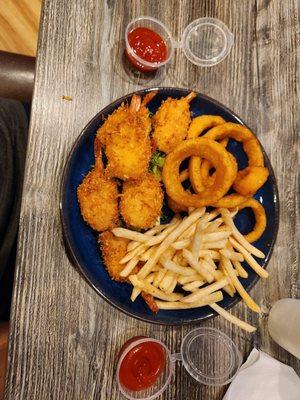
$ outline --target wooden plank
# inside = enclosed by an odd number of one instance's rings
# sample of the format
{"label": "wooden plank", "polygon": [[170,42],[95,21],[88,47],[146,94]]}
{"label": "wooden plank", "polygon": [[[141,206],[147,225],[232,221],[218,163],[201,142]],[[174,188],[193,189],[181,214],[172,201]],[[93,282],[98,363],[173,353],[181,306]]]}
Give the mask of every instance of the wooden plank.
{"label": "wooden plank", "polygon": [[[296,33],[297,11],[296,2],[289,0],[283,4],[280,0],[268,1],[220,1],[185,0],[151,1],[75,0],[68,2],[44,0],[42,22],[25,178],[11,326],[8,375],[6,393],[8,400],[93,399],[121,399],[116,384],[113,367],[116,352],[125,340],[135,335],[153,336],[164,341],[174,353],[179,351],[181,339],[192,327],[159,327],[137,321],[113,309],[98,296],[71,265],[64,250],[58,210],[60,181],[65,161],[74,141],[82,128],[95,113],[111,101],[131,91],[147,86],[165,85],[194,88],[217,99],[235,111],[256,131],[272,161],[278,181],[283,204],[281,212],[281,226],[275,252],[269,265],[270,279],[257,285],[252,294],[265,311],[257,317],[240,304],[233,308],[232,313],[260,327],[254,336],[243,332],[218,317],[201,325],[215,327],[230,335],[246,358],[254,344],[300,371],[299,361],[274,345],[267,334],[266,319],[270,305],[280,297],[299,297],[298,249],[294,244],[298,229],[295,212],[298,202],[296,156],[297,143],[295,113],[296,103]],[[139,15],[150,15],[162,19],[178,39],[188,23],[201,16],[214,16],[224,21],[234,33],[236,40],[231,53],[225,61],[212,68],[198,68],[187,61],[179,49],[170,66],[153,79],[132,78],[126,74],[121,63],[124,28],[131,19]],[[176,384],[172,384],[163,397],[167,399],[221,399],[226,389],[207,387],[194,381],[181,366],[176,365]],[[72,96],[73,101],[63,101],[62,95]],[[216,360],[222,363],[222,355],[215,354]],[[213,355],[213,348],[207,350]]]}

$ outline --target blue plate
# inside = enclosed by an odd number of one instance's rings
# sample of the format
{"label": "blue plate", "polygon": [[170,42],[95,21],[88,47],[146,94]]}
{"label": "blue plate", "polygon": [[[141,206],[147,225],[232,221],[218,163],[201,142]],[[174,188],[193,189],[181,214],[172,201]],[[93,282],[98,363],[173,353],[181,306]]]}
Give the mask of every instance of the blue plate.
{"label": "blue plate", "polygon": [[[77,200],[76,189],[94,163],[93,150],[93,143],[96,132],[103,120],[125,101],[130,101],[132,93],[113,102],[97,114],[87,125],[80,134],[71,151],[65,167],[62,184],[60,209],[64,236],[67,249],[76,265],[95,290],[109,303],[130,316],[149,322],[158,324],[179,325],[196,322],[212,317],[216,315],[209,307],[187,310],[166,311],[162,310],[155,314],[150,311],[142,299],[138,298],[133,304],[130,299],[132,287],[128,284],[122,284],[111,280],[103,264],[97,240],[97,234],[83,221]],[[268,158],[264,152],[265,164],[271,172],[268,180],[262,188],[256,193],[255,198],[261,202],[266,210],[267,220],[267,226],[265,232],[255,245],[266,254],[266,259],[257,261],[265,268],[270,258],[277,235],[279,218],[279,212],[278,193],[274,173]],[[231,111],[216,101],[199,93],[191,103],[190,109],[193,117],[204,114],[213,114],[222,116],[225,120],[244,124],[242,120]],[[158,93],[149,104],[149,110],[154,114],[163,101],[169,97],[178,98],[187,95],[190,91],[186,89],[170,88],[158,88]],[[244,210],[235,218],[238,228],[243,232],[249,231],[253,225],[254,219],[250,211]],[[229,149],[236,157],[240,168],[247,166],[247,159],[240,144],[232,140],[229,145]],[[241,281],[248,292],[258,280],[258,276],[246,265],[245,267],[249,274],[248,278]],[[239,301],[241,297],[237,296],[232,298],[224,293],[224,298],[220,305],[228,309]],[[136,93],[143,95],[155,89],[142,90]]]}

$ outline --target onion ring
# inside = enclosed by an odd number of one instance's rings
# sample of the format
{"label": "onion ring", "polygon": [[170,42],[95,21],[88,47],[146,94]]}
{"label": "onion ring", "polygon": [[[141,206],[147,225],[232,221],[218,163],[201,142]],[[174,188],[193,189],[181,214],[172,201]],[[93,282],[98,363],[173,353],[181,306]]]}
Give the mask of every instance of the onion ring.
{"label": "onion ring", "polygon": [[[205,130],[225,123],[225,121],[222,117],[214,115],[203,115],[197,117],[193,119],[190,125],[187,137],[188,139],[195,138],[201,135]],[[202,181],[201,176],[200,170],[201,162],[201,158],[197,157],[191,157],[189,164],[189,174],[191,183],[195,192],[199,193],[205,189],[205,186]],[[228,142],[228,137],[221,141],[223,146],[226,147]],[[211,163],[207,162],[211,169]]]}
{"label": "onion ring", "polygon": [[[170,153],[167,156],[163,168],[162,176],[165,186],[167,194],[177,203],[186,207],[200,207],[216,203],[222,197],[226,194],[235,179],[238,167],[234,168],[232,161],[227,150],[219,143],[206,138],[197,138],[183,141]],[[186,158],[192,156],[196,156],[210,160],[216,170],[216,175],[214,183],[211,187],[207,188],[201,193],[193,194],[184,190],[180,181],[180,177],[179,168],[182,161]]]}
{"label": "onion ring", "polygon": [[[205,187],[210,186],[213,184],[215,177],[215,172],[211,175],[210,176],[209,172],[212,167],[211,163],[207,160],[202,160],[200,170],[201,178]],[[229,154],[233,163],[236,164],[236,160],[234,156],[229,152]],[[220,144],[222,144],[221,141]]]}
{"label": "onion ring", "polygon": [[189,179],[189,173],[188,169],[186,169],[180,172],[180,182],[182,182],[188,179]]}
{"label": "onion ring", "polygon": [[264,166],[264,159],[262,151],[259,142],[252,132],[247,128],[244,125],[228,122],[222,125],[217,126],[209,130],[203,137],[209,138],[215,140],[220,140],[226,138],[226,137],[231,138],[239,142],[242,142],[245,153],[247,154],[249,166]]}
{"label": "onion ring", "polygon": [[[243,143],[244,152],[247,154],[249,167],[264,167],[264,157],[258,140],[250,130],[244,126],[236,123],[227,122],[223,125],[217,126],[209,130],[204,136],[211,139],[216,140],[227,138],[231,138]],[[240,195],[250,196],[254,194],[265,182],[268,176],[268,169],[259,170],[255,168],[248,169],[250,168],[238,171],[238,183],[235,189]],[[201,175],[202,181],[208,185],[213,182],[213,174],[210,178],[208,166],[204,164],[201,171]],[[248,186],[250,182],[251,186]],[[256,189],[254,192],[254,186]]]}
{"label": "onion ring", "polygon": [[197,117],[192,120],[188,131],[187,138],[188,139],[196,138],[200,136],[204,131],[205,130],[225,123],[226,122],[222,117],[214,115],[202,115]]}
{"label": "onion ring", "polygon": [[244,203],[248,200],[248,198],[239,194],[235,193],[233,193],[223,197],[211,206],[214,206],[212,207],[229,208],[233,208],[238,207]]}
{"label": "onion ring", "polygon": [[240,171],[239,171],[233,185],[234,190],[238,193],[245,196],[251,196],[256,193],[259,188],[262,187],[267,180],[269,175],[268,169],[264,167],[250,166]]}
{"label": "onion ring", "polygon": [[244,142],[243,145],[244,150],[248,157],[248,165],[251,166],[264,166],[264,157],[257,139],[255,138]]}
{"label": "onion ring", "polygon": [[248,207],[252,209],[255,217],[255,224],[253,230],[246,235],[244,235],[245,239],[250,243],[251,243],[259,239],[262,235],[266,227],[267,219],[266,220],[266,215],[264,207],[258,201],[253,198],[249,198],[247,201],[238,206],[239,211],[243,209]]}

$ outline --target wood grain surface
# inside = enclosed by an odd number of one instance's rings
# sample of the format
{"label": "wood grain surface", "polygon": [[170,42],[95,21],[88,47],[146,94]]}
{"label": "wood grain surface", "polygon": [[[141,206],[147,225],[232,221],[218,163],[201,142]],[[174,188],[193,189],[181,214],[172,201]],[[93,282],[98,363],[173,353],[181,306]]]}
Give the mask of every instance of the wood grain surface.
{"label": "wood grain surface", "polygon": [[38,33],[40,17],[41,4],[41,0],[2,0],[0,3],[0,50],[32,56],[36,55]]}
{"label": "wood grain surface", "polygon": [[[114,367],[116,351],[127,339],[136,334],[150,336],[160,339],[175,353],[179,350],[181,339],[192,327],[159,327],[135,320],[114,309],[98,296],[69,262],[63,244],[59,213],[59,192],[63,168],[72,145],[82,128],[94,114],[113,100],[136,89],[159,85],[194,88],[220,101],[236,112],[256,132],[272,162],[278,182],[281,204],[280,227],[274,252],[268,267],[270,274],[269,280],[258,283],[251,293],[264,310],[258,317],[242,304],[233,307],[232,313],[259,327],[255,334],[247,334],[218,317],[202,324],[220,329],[232,338],[246,358],[254,345],[300,372],[300,363],[271,340],[267,331],[267,316],[272,303],[283,297],[300,298],[299,253],[299,161],[296,154],[299,149],[299,113],[297,94],[299,87],[299,59],[299,11],[296,0],[259,0],[255,1],[203,0],[142,0],[106,0],[45,0],[43,6],[35,85],[26,168],[12,313],[6,398],[10,400],[111,400],[122,399],[116,384]],[[168,25],[177,40],[189,22],[203,16],[217,17],[227,24],[235,36],[235,44],[226,60],[212,68],[199,68],[188,62],[179,49],[168,68],[150,79],[130,75],[124,69],[122,59],[124,30],[129,20],[140,15],[151,15],[160,19]],[[220,400],[226,391],[226,387],[216,388],[200,385],[187,374],[182,366],[177,365],[173,383],[161,398],[171,400],[199,399]],[[212,348],[206,350],[221,363],[223,354],[214,354]],[[73,101],[63,101],[63,95],[72,97]]]}

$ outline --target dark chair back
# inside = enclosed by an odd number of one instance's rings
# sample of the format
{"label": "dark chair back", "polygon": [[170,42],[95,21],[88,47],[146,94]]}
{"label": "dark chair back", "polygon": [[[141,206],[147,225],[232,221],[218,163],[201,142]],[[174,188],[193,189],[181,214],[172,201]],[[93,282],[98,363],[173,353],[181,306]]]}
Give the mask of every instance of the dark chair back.
{"label": "dark chair back", "polygon": [[35,62],[35,58],[27,56],[0,51],[0,97],[8,98],[18,100],[24,103],[31,103],[34,82]]}

